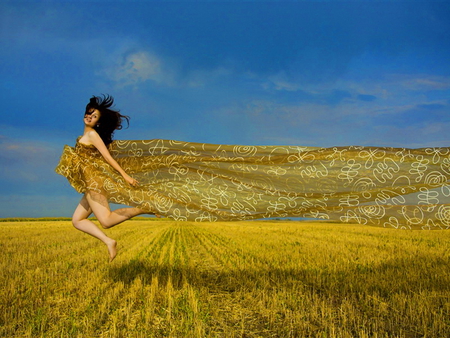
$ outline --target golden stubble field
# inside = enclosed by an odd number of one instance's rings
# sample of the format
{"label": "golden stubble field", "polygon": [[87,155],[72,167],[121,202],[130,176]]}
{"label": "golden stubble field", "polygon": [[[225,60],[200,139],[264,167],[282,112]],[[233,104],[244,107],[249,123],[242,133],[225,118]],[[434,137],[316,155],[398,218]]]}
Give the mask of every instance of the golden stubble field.
{"label": "golden stubble field", "polygon": [[450,337],[450,292],[449,247],[450,231],[404,231],[349,225],[318,223],[260,221],[224,223],[201,223],[138,220],[127,222],[107,231],[119,244],[119,256],[109,265],[106,249],[100,242],[74,229],[68,221],[0,222],[1,303],[0,336],[6,337]]}

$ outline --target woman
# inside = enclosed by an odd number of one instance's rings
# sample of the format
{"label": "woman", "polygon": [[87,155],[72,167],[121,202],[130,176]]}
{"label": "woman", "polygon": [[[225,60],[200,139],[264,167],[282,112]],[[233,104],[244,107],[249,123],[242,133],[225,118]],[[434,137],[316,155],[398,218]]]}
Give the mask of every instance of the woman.
{"label": "woman", "polygon": [[60,163],[56,169],[57,172],[67,177],[72,185],[80,192],[84,194],[72,217],[72,224],[78,229],[97,238],[107,245],[110,261],[114,259],[117,253],[117,242],[109,237],[87,218],[93,213],[103,228],[110,228],[137,215],[150,212],[137,208],[123,208],[111,212],[105,191],[105,172],[111,171],[111,167],[116,171],[117,177],[112,177],[124,185],[128,184],[132,187],[137,187],[139,182],[126,173],[123,169],[111,155],[108,147],[112,142],[113,131],[122,129],[123,120],[129,121],[129,117],[122,115],[116,110],[110,109],[114,102],[112,97],[107,95],[102,97],[92,97],[86,107],[84,118],[84,134],[78,138],[75,149],[66,146]]}

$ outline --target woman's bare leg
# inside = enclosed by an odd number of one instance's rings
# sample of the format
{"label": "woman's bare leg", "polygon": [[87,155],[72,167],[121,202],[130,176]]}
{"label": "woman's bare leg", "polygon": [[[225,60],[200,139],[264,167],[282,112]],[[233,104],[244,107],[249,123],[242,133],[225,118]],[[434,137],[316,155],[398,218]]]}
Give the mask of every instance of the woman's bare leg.
{"label": "woman's bare leg", "polygon": [[148,213],[148,212],[138,208],[124,208],[111,211],[106,197],[101,194],[93,192],[87,192],[85,196],[88,203],[92,211],[104,229],[110,228],[131,218],[138,215]]}
{"label": "woman's bare leg", "polygon": [[88,234],[102,241],[107,245],[110,258],[110,262],[114,259],[117,253],[116,247],[117,243],[115,240],[110,238],[97,227],[98,226],[91,221],[87,219],[92,212],[92,211],[87,200],[85,196],[83,196],[72,217],[72,222],[75,228]]}

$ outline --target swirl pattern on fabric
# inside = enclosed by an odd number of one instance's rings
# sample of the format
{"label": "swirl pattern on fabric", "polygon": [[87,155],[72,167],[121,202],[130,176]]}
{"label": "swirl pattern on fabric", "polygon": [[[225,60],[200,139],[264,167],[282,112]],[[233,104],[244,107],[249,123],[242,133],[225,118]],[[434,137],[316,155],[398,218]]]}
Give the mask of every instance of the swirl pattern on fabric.
{"label": "swirl pattern on fabric", "polygon": [[223,221],[278,217],[303,217],[396,228],[417,229],[450,229],[450,148],[426,148],[418,149],[367,147],[357,146],[324,148],[293,146],[245,146],[196,143],[154,139],[155,140],[114,141],[109,148],[112,155],[125,171],[140,182],[139,187],[131,187],[103,158],[94,146],[77,143],[75,148],[66,145],[56,172],[66,177],[74,188],[81,193],[91,190],[105,194],[110,202],[134,206],[178,220],[211,221]]}

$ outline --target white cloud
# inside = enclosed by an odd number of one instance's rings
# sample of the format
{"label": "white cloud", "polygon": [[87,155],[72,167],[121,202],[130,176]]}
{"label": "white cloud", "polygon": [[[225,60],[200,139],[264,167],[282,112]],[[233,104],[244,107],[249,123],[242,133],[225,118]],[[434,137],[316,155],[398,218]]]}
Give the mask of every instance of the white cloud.
{"label": "white cloud", "polygon": [[174,72],[156,55],[146,51],[139,51],[120,56],[114,63],[113,65],[108,67],[104,70],[104,74],[119,87],[133,86],[137,86],[148,81],[152,81],[158,84],[169,85],[173,85],[174,81]]}
{"label": "white cloud", "polygon": [[450,89],[450,77],[441,76],[425,75],[402,75],[397,74],[392,76],[392,80],[397,83],[399,83],[406,89],[415,91],[428,90],[446,90]]}
{"label": "white cloud", "polygon": [[143,50],[131,52],[128,51],[136,48],[131,44],[127,45],[126,42],[124,48],[119,48],[109,66],[106,66],[99,74],[113,81],[118,88],[131,86],[136,88],[149,82],[159,85],[171,87],[187,87],[187,88],[208,86],[220,80],[233,75],[233,71],[224,67],[217,67],[216,69],[208,70],[198,69],[192,70],[182,75],[176,61],[172,59],[161,57],[152,52]]}
{"label": "white cloud", "polygon": [[287,74],[283,71],[276,74],[272,75],[267,78],[267,81],[262,82],[262,86],[265,90],[272,89],[283,91],[283,90],[288,91],[297,91],[301,89],[301,85],[288,79]]}
{"label": "white cloud", "polygon": [[188,73],[187,77],[184,81],[187,87],[203,87],[215,82],[219,80],[233,75],[233,71],[225,67],[219,66],[218,68],[210,70],[194,70]]}

